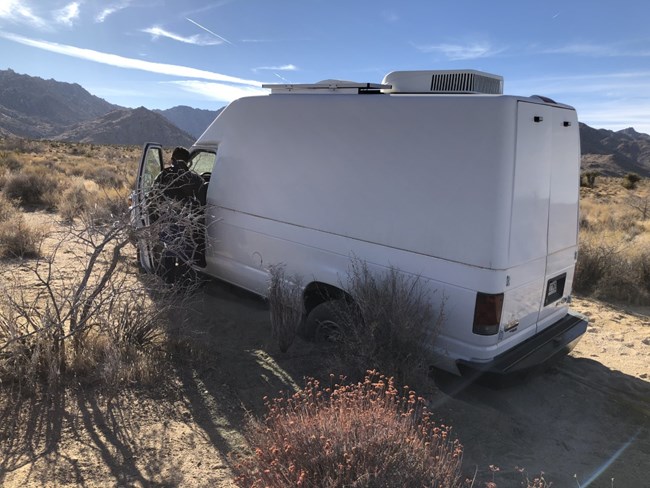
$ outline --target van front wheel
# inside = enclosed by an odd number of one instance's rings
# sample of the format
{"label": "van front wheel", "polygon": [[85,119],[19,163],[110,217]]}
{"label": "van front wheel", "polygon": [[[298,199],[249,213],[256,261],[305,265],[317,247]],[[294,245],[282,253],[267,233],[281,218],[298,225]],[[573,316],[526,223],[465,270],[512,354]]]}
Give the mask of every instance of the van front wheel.
{"label": "van front wheel", "polygon": [[346,327],[345,325],[348,306],[343,298],[338,300],[326,301],[313,308],[307,317],[304,330],[306,338],[314,341],[318,343],[337,343],[342,341],[344,336]]}

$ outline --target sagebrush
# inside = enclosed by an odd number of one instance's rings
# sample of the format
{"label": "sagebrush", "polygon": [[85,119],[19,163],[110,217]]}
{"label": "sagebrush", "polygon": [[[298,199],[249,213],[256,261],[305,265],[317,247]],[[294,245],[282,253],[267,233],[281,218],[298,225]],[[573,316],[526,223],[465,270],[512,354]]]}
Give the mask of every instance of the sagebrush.
{"label": "sagebrush", "polygon": [[309,380],[305,388],[290,396],[267,401],[267,413],[262,420],[252,420],[247,431],[247,437],[254,454],[241,460],[236,464],[237,482],[240,486],[277,488],[298,486],[319,488],[350,487],[384,487],[403,486],[448,488],[464,486],[465,480],[461,478],[462,446],[454,437],[450,427],[435,424],[422,399],[407,387],[398,389],[393,380],[374,372],[370,372],[363,381],[355,384],[334,384],[330,387],[324,387],[316,380]]}

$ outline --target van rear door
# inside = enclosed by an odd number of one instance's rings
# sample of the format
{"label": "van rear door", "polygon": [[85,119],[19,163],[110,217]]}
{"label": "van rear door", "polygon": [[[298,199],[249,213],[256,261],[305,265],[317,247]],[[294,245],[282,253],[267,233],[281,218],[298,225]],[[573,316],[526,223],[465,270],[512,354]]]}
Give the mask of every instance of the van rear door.
{"label": "van rear door", "polygon": [[548,224],[547,258],[544,283],[544,294],[541,301],[538,322],[538,331],[542,330],[560,318],[567,310],[565,297],[570,296],[576,257],[578,230],[579,184],[580,160],[579,131],[576,111],[558,107],[552,108],[551,121],[552,141],[550,159],[550,202]]}
{"label": "van rear door", "polygon": [[[153,186],[155,180],[162,170],[164,165],[162,147],[159,143],[146,143],[144,147],[139,166],[135,190],[132,194],[131,199],[131,221],[136,229],[143,229],[148,228],[151,223],[150,220],[149,203],[148,198]],[[137,243],[138,257],[140,266],[148,272],[154,271],[154,239],[140,238]]]}
{"label": "van rear door", "polygon": [[535,334],[540,310],[546,266],[548,239],[549,203],[551,176],[550,154],[551,150],[551,109],[548,105],[528,102],[517,101],[517,135],[516,139],[511,218],[508,259],[508,267],[501,325],[498,341],[498,351],[504,351]]}

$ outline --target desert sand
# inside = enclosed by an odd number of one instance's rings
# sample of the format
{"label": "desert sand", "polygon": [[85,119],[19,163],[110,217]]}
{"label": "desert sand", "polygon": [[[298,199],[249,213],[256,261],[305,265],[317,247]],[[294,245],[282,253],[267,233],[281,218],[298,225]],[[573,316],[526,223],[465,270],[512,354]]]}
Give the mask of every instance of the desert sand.
{"label": "desert sand", "polygon": [[[263,415],[263,398],[302,386],[305,376],[324,374],[325,352],[317,346],[297,340],[288,353],[281,353],[271,339],[268,306],[260,299],[211,280],[194,296],[190,309],[180,312],[174,321],[191,324],[201,348],[194,361],[175,362],[172,374],[166,374],[155,388],[107,392],[81,386],[46,398],[27,398],[17,403],[4,402],[0,415],[0,485],[9,487],[40,486],[195,486],[199,487],[234,486],[231,469],[232,455],[247,451],[243,430],[248,414]],[[572,307],[590,318],[589,329],[573,352],[554,367],[510,388],[498,389],[469,384],[453,393],[432,381],[428,391],[421,391],[442,423],[451,424],[465,447],[464,473],[484,480],[493,479],[489,465],[500,467],[493,477],[499,487],[521,486],[522,474],[516,467],[523,468],[530,477],[543,471],[554,487],[600,487],[635,488],[650,485],[650,309],[615,306],[584,298],[575,298]]]}

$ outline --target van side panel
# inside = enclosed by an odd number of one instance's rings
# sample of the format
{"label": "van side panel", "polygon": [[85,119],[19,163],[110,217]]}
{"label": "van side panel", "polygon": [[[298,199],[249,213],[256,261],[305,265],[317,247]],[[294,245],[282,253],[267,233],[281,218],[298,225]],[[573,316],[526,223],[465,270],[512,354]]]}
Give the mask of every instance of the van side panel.
{"label": "van side panel", "polygon": [[507,97],[423,97],[372,95],[273,95],[266,97],[251,97],[232,102],[196,144],[203,145],[213,139],[220,142],[217,161],[208,196],[209,203],[277,221],[484,268],[504,269],[506,264],[514,153],[514,112],[517,100]]}

